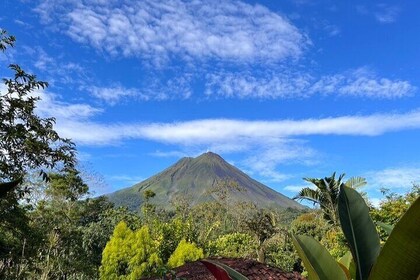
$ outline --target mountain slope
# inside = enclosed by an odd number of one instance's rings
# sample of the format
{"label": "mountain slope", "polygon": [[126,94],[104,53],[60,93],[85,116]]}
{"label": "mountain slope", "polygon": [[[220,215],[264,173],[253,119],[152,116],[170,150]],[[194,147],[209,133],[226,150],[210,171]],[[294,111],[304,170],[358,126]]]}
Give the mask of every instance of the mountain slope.
{"label": "mountain slope", "polygon": [[147,190],[152,190],[157,195],[150,201],[156,204],[170,209],[170,201],[178,197],[182,197],[188,200],[193,205],[203,202],[215,200],[218,196],[211,192],[224,181],[235,182],[244,191],[232,191],[230,194],[230,199],[237,202],[239,201],[254,202],[258,207],[265,208],[285,208],[289,207],[303,209],[302,205],[279,193],[251,178],[239,169],[231,165],[218,155],[210,152],[195,158],[183,158],[173,165],[148,179],[132,186],[107,195],[117,206],[124,205],[135,211],[140,206],[143,201],[143,192]]}

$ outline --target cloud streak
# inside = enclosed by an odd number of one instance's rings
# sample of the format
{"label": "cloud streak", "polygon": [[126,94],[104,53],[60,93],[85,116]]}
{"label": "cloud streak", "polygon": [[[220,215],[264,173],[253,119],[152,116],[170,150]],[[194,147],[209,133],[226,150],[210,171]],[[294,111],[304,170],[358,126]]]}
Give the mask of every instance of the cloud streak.
{"label": "cloud streak", "polygon": [[411,188],[414,183],[420,184],[420,168],[416,167],[394,167],[381,170],[371,171],[364,175],[367,179],[369,183],[368,188],[380,189],[381,188],[388,188],[392,190],[407,190]]}
{"label": "cloud streak", "polygon": [[420,128],[420,110],[402,114],[377,114],[362,116],[347,116],[316,119],[267,121],[224,119],[207,119],[168,123],[104,124],[94,122],[87,120],[82,123],[68,119],[62,119],[58,121],[58,128],[64,136],[72,138],[81,144],[92,145],[102,145],[129,139],[141,139],[155,141],[163,143],[187,145],[221,143],[228,140],[245,140],[262,138],[269,139],[284,138],[313,135],[375,136],[390,132]]}
{"label": "cloud streak", "polygon": [[385,78],[379,77],[372,71],[363,67],[358,69],[344,72],[339,74],[327,75],[316,78],[309,74],[297,72],[275,72],[265,73],[259,77],[250,72],[242,72],[234,73],[224,72],[213,74],[208,74],[205,94],[210,97],[218,97],[248,99],[268,99],[303,98],[315,95],[331,95],[351,97],[363,97],[377,99],[392,99],[412,96],[418,89],[407,81],[401,80],[392,80]]}

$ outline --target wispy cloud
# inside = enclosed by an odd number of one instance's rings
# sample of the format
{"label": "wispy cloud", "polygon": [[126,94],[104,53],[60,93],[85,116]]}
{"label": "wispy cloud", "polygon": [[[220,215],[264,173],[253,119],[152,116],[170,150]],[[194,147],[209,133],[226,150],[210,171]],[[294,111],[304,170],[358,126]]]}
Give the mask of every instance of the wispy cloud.
{"label": "wispy cloud", "polygon": [[374,16],[375,19],[380,23],[385,24],[394,23],[397,19],[399,16],[401,12],[401,10],[400,6],[382,3],[374,6],[358,5],[356,6],[356,10],[359,14],[363,15],[367,15]]}
{"label": "wispy cloud", "polygon": [[280,61],[287,58],[298,58],[310,42],[304,34],[282,16],[260,5],[252,5],[239,1],[188,1],[176,0],[168,2],[160,2],[148,0],[140,2],[126,1],[85,1],[77,0],[67,1],[65,6],[61,0],[43,0],[36,10],[46,22],[58,21],[66,29],[66,33],[76,41],[88,44],[102,51],[106,51],[112,55],[138,56],[154,60],[166,60],[174,56],[183,59],[195,58],[200,59],[211,59],[246,62]]}
{"label": "wispy cloud", "polygon": [[252,73],[248,72],[242,72],[234,73],[224,72],[207,75],[206,95],[210,97],[220,97],[250,99],[254,98],[259,99],[298,98],[314,96],[315,94],[375,98],[389,99],[405,97],[413,95],[417,88],[407,81],[401,80],[393,80],[386,78],[379,77],[376,73],[365,67],[354,70],[347,71],[343,73],[323,76],[317,78],[309,74],[298,72],[267,72],[262,74],[262,76],[256,76]]}
{"label": "wispy cloud", "polygon": [[380,170],[372,171],[368,172],[364,175],[369,183],[367,187],[372,188],[379,190],[381,188],[387,188],[393,191],[397,191],[406,190],[410,189],[414,183],[420,184],[420,167],[393,167]]}
{"label": "wispy cloud", "polygon": [[94,86],[82,87],[81,90],[85,89],[86,90],[93,96],[104,101],[109,104],[114,105],[122,99],[124,98],[136,96],[142,98],[146,100],[148,99],[147,96],[142,96],[138,90],[131,88],[126,88],[120,85],[116,85],[118,86],[108,87],[102,87]]}
{"label": "wispy cloud", "polygon": [[391,23],[395,22],[401,11],[401,9],[397,6],[393,6],[385,4],[380,4],[377,6],[377,10],[374,14],[377,21],[384,24]]}
{"label": "wispy cloud", "polygon": [[71,119],[63,119],[58,127],[66,137],[70,137],[81,144],[93,145],[100,144],[107,144],[126,139],[142,139],[155,141],[163,143],[187,145],[220,143],[224,141],[243,141],[262,138],[282,138],[312,135],[340,135],[363,136],[375,136],[390,132],[420,128],[420,110],[402,114],[376,114],[364,116],[347,116],[317,119],[291,120],[265,121],[251,121],[228,119],[208,119],[169,123],[110,124],[102,124],[87,120],[82,123],[76,122]]}
{"label": "wispy cloud", "polygon": [[33,95],[41,98],[41,100],[37,103],[36,112],[43,116],[54,117],[58,120],[72,120],[76,122],[88,120],[91,117],[103,111],[102,109],[94,107],[88,104],[82,103],[71,103],[60,101],[58,97],[52,93],[42,90],[34,91]]}
{"label": "wispy cloud", "polygon": [[283,190],[289,191],[294,193],[298,193],[301,190],[308,187],[312,189],[316,189],[316,187],[312,184],[303,184],[301,185],[288,185],[283,188]]}
{"label": "wispy cloud", "polygon": [[321,77],[316,83],[311,86],[310,91],[315,93],[328,94],[336,94],[344,96],[353,96],[373,98],[383,98],[387,99],[398,98],[411,95],[416,91],[416,87],[412,85],[407,81],[401,80],[392,80],[387,78],[379,77],[375,72],[365,67],[357,69],[345,72],[346,73],[325,76]]}
{"label": "wispy cloud", "polygon": [[87,72],[81,64],[66,60],[63,54],[53,55],[49,53],[41,46],[23,46],[19,58],[24,60],[31,64],[36,68],[37,72],[40,72],[43,80],[47,80],[52,85],[58,87],[64,86],[67,88],[73,85],[79,85],[88,83],[90,79],[88,76]]}

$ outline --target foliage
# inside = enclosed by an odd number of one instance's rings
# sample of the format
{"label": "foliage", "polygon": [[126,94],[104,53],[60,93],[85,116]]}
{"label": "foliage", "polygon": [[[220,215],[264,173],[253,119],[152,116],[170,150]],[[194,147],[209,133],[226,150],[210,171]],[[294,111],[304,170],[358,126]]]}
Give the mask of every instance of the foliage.
{"label": "foliage", "polygon": [[3,80],[6,86],[6,91],[0,93],[0,132],[2,136],[0,142],[0,148],[3,152],[0,155],[0,173],[2,178],[15,179],[21,176],[29,169],[46,168],[51,169],[62,163],[66,169],[73,169],[75,162],[75,148],[73,143],[69,139],[61,138],[54,129],[55,118],[43,118],[35,114],[36,103],[41,99],[35,93],[36,90],[43,89],[49,85],[46,82],[38,81],[35,75],[28,74],[17,65],[13,64],[8,67],[14,72],[14,77]]}
{"label": "foliage", "polygon": [[197,247],[194,243],[190,243],[183,239],[179,244],[176,249],[170,257],[168,261],[168,265],[170,268],[174,268],[180,266],[181,266],[187,262],[191,261],[195,261],[204,257],[203,251],[202,249]]}
{"label": "foliage", "polygon": [[[408,209],[415,199],[420,196],[420,185],[413,185],[410,191],[404,194],[398,194],[390,192],[386,189],[381,190],[384,193],[385,197],[380,203],[378,208],[371,208],[370,211],[373,220],[379,225],[378,222],[381,222],[390,225],[395,225],[398,221]],[[386,230],[382,230],[379,232],[382,241],[385,241],[389,234],[384,231]]]}
{"label": "foliage", "polygon": [[383,248],[371,272],[370,279],[373,280],[380,279],[387,280],[400,278],[401,279],[414,279],[420,275],[420,268],[418,267],[420,256],[420,226],[418,222],[420,219],[420,198],[418,198],[407,211],[395,226]]}
{"label": "foliage", "polygon": [[[19,65],[11,64],[8,68],[13,71],[12,77],[3,79],[5,90],[0,93],[0,182],[24,178],[28,171],[35,170],[42,170],[45,178],[46,170],[58,170],[64,173],[75,172],[75,145],[68,139],[60,137],[54,129],[55,118],[43,118],[34,112],[40,98],[36,92],[49,86],[46,82],[38,81],[35,75],[26,73]],[[42,254],[49,245],[48,241],[52,232],[33,225],[32,221],[31,212],[33,205],[24,204],[22,200],[31,192],[33,186],[24,182],[16,187],[0,200],[0,259],[3,264],[7,263],[0,272],[0,277],[15,271],[14,277],[28,277],[27,273],[29,269],[38,276],[40,271],[37,253]],[[0,29],[0,50],[4,52],[7,47],[13,47],[15,40],[14,36],[9,36],[5,30]],[[60,235],[60,245],[62,240]]]}
{"label": "foliage", "polygon": [[319,204],[320,207],[323,212],[324,218],[326,220],[333,225],[339,225],[338,212],[338,197],[341,185],[346,185],[352,188],[356,188],[365,185],[366,183],[365,179],[360,177],[355,177],[351,178],[344,183],[343,178],[346,174],[342,174],[336,179],[335,177],[336,173],[334,172],[331,176],[319,179],[315,178],[304,178],[304,180],[311,183],[316,186],[316,190],[307,187],[302,190],[293,198],[299,200],[309,200],[315,204]]}
{"label": "foliage", "polygon": [[151,239],[149,232],[149,228],[145,226],[136,231],[130,230],[125,222],[120,222],[116,227],[112,236],[105,248],[103,252],[102,263],[100,269],[100,279],[137,279],[143,276],[152,274],[157,272],[158,268],[163,264],[157,253],[157,247],[156,242]]}
{"label": "foliage", "polygon": [[180,217],[176,217],[167,222],[154,221],[153,226],[152,232],[153,230],[155,237],[159,243],[158,249],[159,255],[163,262],[167,262],[172,253],[175,251],[179,243],[183,240],[192,241],[196,241],[197,239],[196,233],[192,227],[192,223],[191,220],[183,221]]}
{"label": "foliage", "polygon": [[7,47],[13,47],[16,40],[14,36],[10,35],[8,35],[6,30],[0,28],[0,51],[4,52],[5,51]]}
{"label": "foliage", "polygon": [[257,246],[258,261],[264,263],[265,259],[264,242],[273,236],[277,232],[277,228],[275,225],[275,221],[272,213],[268,211],[263,209],[258,210],[253,212],[243,221],[244,223],[245,229],[253,235],[254,235],[257,241]]}
{"label": "foliage", "polygon": [[268,265],[282,269],[284,271],[297,271],[302,272],[302,268],[300,264],[300,260],[294,249],[290,234],[285,230],[281,230],[280,232],[266,242],[265,249],[265,260]]}
{"label": "foliage", "polygon": [[209,247],[209,254],[213,256],[219,256],[235,258],[249,258],[254,256],[256,248],[254,244],[255,240],[253,237],[246,233],[233,232],[235,233],[226,234],[220,236],[215,240],[210,242]]}
{"label": "foliage", "polygon": [[341,190],[339,198],[339,211],[341,226],[344,234],[349,244],[356,266],[356,271],[357,279],[367,279],[371,268],[375,261],[380,251],[380,241],[374,224],[369,214],[369,209],[361,195],[357,193],[357,191],[347,187],[341,187]]}
{"label": "foliage", "polygon": [[[340,192],[338,206],[341,227],[349,244],[356,269],[354,276],[351,272],[351,261],[341,261],[340,270],[336,269],[338,265],[330,263],[333,259],[321,245],[314,238],[307,236],[294,236],[294,242],[300,256],[304,260],[305,266],[309,273],[309,279],[339,279],[344,271],[347,280],[353,278],[358,280],[371,279],[413,279],[419,275],[418,261],[420,257],[420,242],[419,238],[420,224],[416,222],[420,219],[420,198],[417,199],[397,224],[391,234],[382,251],[380,251],[378,234],[370,217],[368,208],[362,196],[353,189],[342,185]],[[325,275],[325,268],[336,271]],[[323,267],[319,265],[321,261],[328,264]]]}
{"label": "foliage", "polygon": [[345,254],[348,249],[344,236],[340,228],[336,226],[332,225],[328,223],[323,219],[322,214],[318,211],[314,211],[302,214],[295,219],[291,224],[291,232],[296,235],[307,235],[312,237],[326,247],[330,254],[335,258],[339,258]]}
{"label": "foliage", "polygon": [[310,280],[314,279],[323,280],[345,280],[346,278],[345,272],[341,269],[339,265],[335,260],[321,244],[317,241],[311,237],[302,235],[292,235],[293,242],[297,251],[299,255],[302,259],[306,269],[307,269],[309,278]]}

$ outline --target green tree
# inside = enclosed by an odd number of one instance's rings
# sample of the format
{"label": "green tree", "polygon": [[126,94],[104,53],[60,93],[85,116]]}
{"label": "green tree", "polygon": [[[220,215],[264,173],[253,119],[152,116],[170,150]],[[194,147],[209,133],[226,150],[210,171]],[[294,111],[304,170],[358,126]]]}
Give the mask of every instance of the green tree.
{"label": "green tree", "polygon": [[197,247],[194,243],[190,243],[183,239],[179,244],[176,249],[170,257],[168,261],[168,267],[173,268],[181,266],[185,264],[185,262],[194,261],[195,261],[204,257],[203,251],[202,249]]}
{"label": "green tree", "polygon": [[257,249],[258,261],[265,263],[265,242],[276,234],[278,230],[275,224],[275,218],[272,212],[263,209],[259,209],[259,210],[251,212],[246,218],[243,222],[244,224],[244,228],[253,235],[254,235],[257,241]]}
{"label": "green tree", "polygon": [[338,212],[338,198],[341,185],[345,185],[349,187],[356,188],[360,187],[366,184],[365,179],[360,177],[354,177],[345,182],[343,180],[345,174],[341,174],[336,180],[335,174],[337,173],[333,172],[332,176],[319,179],[317,178],[304,178],[304,180],[313,184],[317,189],[313,189],[308,187],[302,189],[293,199],[300,200],[307,200],[319,205],[323,213],[323,217],[330,223],[334,225],[339,225]]}
{"label": "green tree", "polygon": [[111,238],[107,244],[103,252],[102,263],[100,269],[100,279],[138,279],[141,277],[157,273],[158,269],[162,266],[162,262],[157,253],[157,243],[151,238],[148,227],[144,226],[136,231],[132,231],[125,222],[120,222],[116,227]]}
{"label": "green tree", "polygon": [[255,243],[255,239],[251,235],[246,233],[236,232],[232,233],[219,236],[216,240],[212,241],[209,245],[210,249],[210,254],[214,256],[218,256],[236,258],[251,258],[255,257],[256,248]]}
{"label": "green tree", "polygon": [[[4,78],[5,90],[0,92],[0,182],[24,178],[29,170],[49,170],[53,169],[66,170],[74,170],[76,160],[75,155],[75,146],[70,140],[60,137],[54,129],[55,118],[43,118],[35,114],[35,109],[40,98],[36,95],[36,91],[46,88],[48,84],[42,81],[38,81],[35,75],[28,74],[16,64],[12,64],[8,67],[12,72],[11,78]],[[0,258],[10,258],[14,261],[22,255],[21,251],[25,248],[28,254],[28,243],[34,234],[29,228],[28,207],[18,202],[31,190],[31,184],[21,184],[0,199]],[[0,29],[0,51],[4,52],[9,47],[13,47],[16,38],[7,34],[6,30]]]}
{"label": "green tree", "polygon": [[[68,139],[60,137],[54,129],[55,118],[43,118],[35,114],[34,110],[40,97],[35,95],[34,92],[47,87],[48,83],[37,80],[35,75],[28,74],[16,64],[12,64],[8,66],[14,74],[12,78],[4,78],[3,81],[6,87],[5,91],[0,93],[0,151],[0,179],[5,180],[20,178],[29,169],[45,168],[50,169],[55,167],[59,164],[63,164],[63,168],[73,169],[75,162],[75,145]],[[3,51],[9,46],[13,47],[15,40],[13,36],[8,36],[6,31],[0,29],[0,50]]]}

